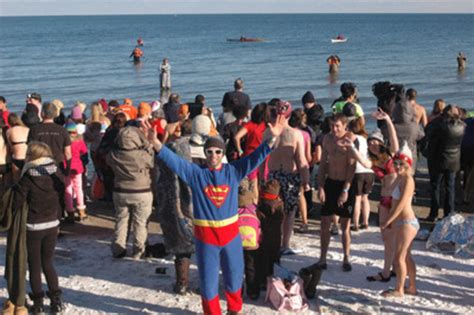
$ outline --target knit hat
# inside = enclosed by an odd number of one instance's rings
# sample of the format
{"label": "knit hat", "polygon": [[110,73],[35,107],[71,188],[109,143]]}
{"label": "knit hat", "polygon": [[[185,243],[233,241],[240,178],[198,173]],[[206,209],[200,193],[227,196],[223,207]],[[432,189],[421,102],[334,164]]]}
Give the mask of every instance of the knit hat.
{"label": "knit hat", "polygon": [[123,104],[133,106],[133,101],[131,99],[127,98],[125,98],[123,102]]}
{"label": "knit hat", "polygon": [[204,150],[209,149],[207,148],[215,147],[223,150],[224,152],[225,150],[225,144],[223,140],[221,138],[217,137],[209,137],[206,141],[204,145]]}
{"label": "knit hat", "polygon": [[83,102],[79,101],[77,101],[75,105],[76,108],[76,106],[79,107],[81,110],[81,118],[82,116],[82,112],[83,114],[86,110],[87,106],[88,105]]}
{"label": "knit hat", "polygon": [[393,159],[396,160],[402,160],[406,162],[411,166],[412,166],[412,159],[413,161],[412,153],[407,144],[405,140],[400,150],[396,153]]}
{"label": "knit hat", "polygon": [[82,112],[81,107],[80,107],[76,105],[77,106],[74,106],[71,112],[71,118],[74,119],[82,119]]}
{"label": "knit hat", "polygon": [[239,208],[242,208],[247,207],[253,204],[254,203],[254,199],[255,197],[253,192],[247,189],[245,189],[239,188],[238,199],[238,204]]}
{"label": "knit hat", "polygon": [[313,93],[310,91],[308,91],[303,95],[302,100],[303,105],[309,103],[315,103],[315,99]]}
{"label": "knit hat", "polygon": [[152,111],[151,108],[150,104],[149,104],[145,102],[141,102],[138,107],[138,117],[149,117]]}
{"label": "knit hat", "polygon": [[368,140],[370,140],[372,139],[380,141],[383,145],[384,141],[384,138],[383,134],[382,134],[380,129],[376,128],[375,130],[371,132],[368,138]]}
{"label": "knit hat", "polygon": [[286,101],[280,101],[277,105],[277,113],[282,115],[286,118],[289,118],[291,115],[292,110],[292,106],[290,102]]}
{"label": "knit hat", "polygon": [[66,123],[64,127],[65,127],[65,128],[69,133],[73,133],[77,132],[77,127],[76,123],[70,121]]}

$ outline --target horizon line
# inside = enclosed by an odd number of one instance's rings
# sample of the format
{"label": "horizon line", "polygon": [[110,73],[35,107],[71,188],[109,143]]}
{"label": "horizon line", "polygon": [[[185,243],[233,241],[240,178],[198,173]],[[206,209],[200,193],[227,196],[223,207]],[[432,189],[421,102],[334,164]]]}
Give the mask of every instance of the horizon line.
{"label": "horizon line", "polygon": [[290,13],[274,12],[269,12],[263,13],[259,12],[227,13],[223,12],[219,13],[188,13],[144,13],[118,14],[114,13],[106,14],[108,13],[96,14],[58,14],[36,15],[0,15],[0,18],[5,17],[63,17],[86,16],[152,16],[156,15],[165,16],[191,15],[195,16],[202,15],[367,15],[379,15],[383,14],[392,15],[420,15],[418,14],[427,15],[474,15],[474,12],[400,12],[357,12],[353,13],[347,12],[294,12]]}

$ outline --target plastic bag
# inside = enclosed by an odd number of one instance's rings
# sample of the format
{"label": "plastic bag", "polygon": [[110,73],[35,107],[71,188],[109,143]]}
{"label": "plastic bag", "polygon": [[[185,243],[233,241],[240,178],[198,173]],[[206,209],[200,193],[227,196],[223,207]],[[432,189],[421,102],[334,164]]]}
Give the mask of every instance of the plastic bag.
{"label": "plastic bag", "polygon": [[437,223],[426,244],[427,249],[447,254],[453,254],[460,257],[469,258],[474,258],[474,216],[471,215],[466,217],[459,214],[453,213]]}

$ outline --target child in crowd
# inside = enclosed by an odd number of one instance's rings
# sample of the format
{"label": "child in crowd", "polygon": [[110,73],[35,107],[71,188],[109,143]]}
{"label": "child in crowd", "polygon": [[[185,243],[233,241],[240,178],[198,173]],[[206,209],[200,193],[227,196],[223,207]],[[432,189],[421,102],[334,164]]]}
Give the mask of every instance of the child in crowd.
{"label": "child in crowd", "polygon": [[258,272],[256,268],[256,264],[258,259],[258,251],[257,251],[259,243],[260,230],[259,221],[257,215],[257,209],[254,203],[254,193],[244,187],[239,187],[239,197],[238,201],[239,209],[238,211],[239,215],[239,227],[243,243],[244,255],[246,292],[249,298],[253,300],[258,299],[259,295],[260,287],[258,280]]}
{"label": "child in crowd", "polygon": [[62,311],[61,293],[58,282],[58,277],[54,267],[54,253],[57,240],[59,221],[64,203],[64,186],[62,173],[58,168],[48,145],[42,142],[30,142],[26,155],[26,163],[23,168],[20,181],[16,190],[13,202],[13,209],[22,209],[24,202],[28,203],[28,210],[26,226],[26,241],[30,283],[32,291],[30,296],[34,304],[29,310],[34,314],[44,313],[44,305],[43,300],[45,295],[42,288],[41,270],[44,273],[49,290],[48,295],[51,301],[50,308],[50,313],[57,313]]}
{"label": "child in crowd", "polygon": [[87,218],[86,209],[84,202],[84,195],[82,182],[84,169],[83,161],[87,159],[88,150],[84,141],[77,133],[77,125],[73,122],[69,122],[64,126],[70,135],[71,139],[71,153],[72,155],[70,171],[66,179],[66,191],[65,198],[67,214],[66,222],[71,224],[74,223],[74,215],[75,211],[73,201],[75,196],[77,209],[79,213],[79,219],[82,220]]}

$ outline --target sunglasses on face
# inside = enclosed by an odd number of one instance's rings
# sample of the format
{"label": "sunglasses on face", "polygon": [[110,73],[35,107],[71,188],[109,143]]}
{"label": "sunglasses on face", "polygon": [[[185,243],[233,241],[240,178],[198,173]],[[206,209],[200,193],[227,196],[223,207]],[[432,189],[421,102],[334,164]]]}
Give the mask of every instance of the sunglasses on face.
{"label": "sunglasses on face", "polygon": [[205,151],[206,155],[210,155],[209,156],[213,154],[218,155],[222,154],[223,152],[224,151],[219,149],[217,150],[211,150],[209,149]]}

